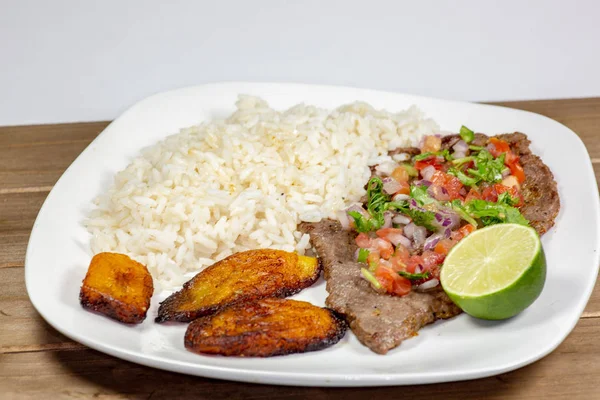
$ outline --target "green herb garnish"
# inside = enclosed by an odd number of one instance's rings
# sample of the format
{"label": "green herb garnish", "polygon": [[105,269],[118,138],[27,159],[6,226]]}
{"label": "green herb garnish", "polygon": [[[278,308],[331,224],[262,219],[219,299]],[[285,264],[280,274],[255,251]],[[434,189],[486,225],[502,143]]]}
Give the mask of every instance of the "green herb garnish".
{"label": "green herb garnish", "polygon": [[[528,220],[524,218],[518,209],[516,208],[501,202],[494,203],[478,199],[474,199],[465,204],[465,209],[468,214],[475,218],[480,219],[483,225],[486,226],[501,223],[514,223],[529,226]],[[506,196],[504,196],[501,201],[506,201]]]}
{"label": "green herb garnish", "polygon": [[462,139],[463,140],[468,143],[470,143],[474,138],[474,132],[465,126],[461,126],[459,134]]}
{"label": "green herb garnish", "polygon": [[448,174],[455,176],[460,180],[463,185],[468,186],[474,186],[480,181],[476,178],[473,178],[468,176],[458,168],[451,168],[448,170]]}
{"label": "green herb garnish", "polygon": [[386,203],[390,201],[390,196],[383,191],[383,183],[380,177],[372,177],[367,184],[367,194],[368,200],[367,209],[372,218],[371,223],[375,230],[380,228],[384,223],[384,212],[386,209]]}
{"label": "green herb garnish", "polygon": [[419,173],[417,169],[413,166],[409,164],[401,164],[401,168],[402,167],[405,169],[409,176],[413,176],[414,177],[418,176]]}
{"label": "green herb garnish", "polygon": [[427,271],[422,273],[411,273],[403,271],[398,271],[397,273],[401,276],[406,278],[410,280],[417,280],[426,279],[429,277],[430,273],[431,272]]}
{"label": "green herb garnish", "polygon": [[370,252],[369,250],[364,248],[360,248],[358,253],[358,257],[357,261],[361,263],[366,263]]}
{"label": "green herb garnish", "polygon": [[428,188],[424,185],[415,186],[411,184],[410,191],[410,197],[416,200],[420,205],[431,204],[437,201],[430,196],[427,191]]}
{"label": "green herb garnish", "polygon": [[431,157],[435,156],[435,153],[431,152],[427,152],[414,156],[413,159],[415,161],[421,161]]}
{"label": "green herb garnish", "polygon": [[469,214],[460,200],[457,199],[450,202],[450,204],[451,208],[464,220],[475,227],[479,226],[478,225],[475,219],[469,215]]}
{"label": "green herb garnish", "polygon": [[444,157],[445,160],[450,161],[454,160],[453,156],[450,153],[448,149],[444,149],[437,152],[427,152],[414,156],[413,159],[415,161],[421,161],[427,159],[431,157]]}
{"label": "green herb garnish", "polygon": [[398,202],[392,202],[388,203],[387,208],[390,209],[395,209],[402,213],[407,215],[411,218],[413,223],[419,226],[422,226],[431,231],[437,231],[438,228],[434,225],[435,220],[435,212],[416,208],[410,208],[407,201],[400,201]]}
{"label": "green herb garnish", "polygon": [[364,278],[376,289],[381,289],[381,285],[374,275],[368,270],[365,268],[361,268],[361,273]]}
{"label": "green herb garnish", "polygon": [[364,216],[358,211],[348,211],[348,215],[353,218],[355,226],[356,231],[365,233],[370,231],[374,229],[373,223],[374,219],[369,219]]}

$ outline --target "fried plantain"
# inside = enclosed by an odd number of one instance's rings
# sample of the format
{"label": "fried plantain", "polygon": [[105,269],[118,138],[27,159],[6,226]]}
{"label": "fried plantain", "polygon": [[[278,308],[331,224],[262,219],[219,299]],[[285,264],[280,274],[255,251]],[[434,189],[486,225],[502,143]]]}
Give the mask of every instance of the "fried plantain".
{"label": "fried plantain", "polygon": [[80,291],[80,301],[83,307],[106,315],[118,321],[132,324],[141,322],[145,319],[153,292],[153,283],[152,278],[146,267],[123,254],[105,252],[96,254],[92,259]]}
{"label": "fried plantain", "polygon": [[234,254],[210,266],[184,284],[183,289],[173,294],[163,301],[160,305],[156,322],[175,321],[188,322],[202,316],[212,314],[229,305],[241,302],[246,302],[268,297],[285,297],[293,294],[311,285],[318,279],[320,272],[320,267],[317,259],[279,250],[260,249],[247,251]]}
{"label": "fried plantain", "polygon": [[343,337],[347,329],[347,323],[332,310],[315,306],[308,302],[285,299],[268,298],[249,303],[243,303],[230,306],[216,314],[197,319],[188,326],[185,336],[185,347],[191,351],[203,354],[214,354],[226,356],[265,357],[320,350],[335,344]]}

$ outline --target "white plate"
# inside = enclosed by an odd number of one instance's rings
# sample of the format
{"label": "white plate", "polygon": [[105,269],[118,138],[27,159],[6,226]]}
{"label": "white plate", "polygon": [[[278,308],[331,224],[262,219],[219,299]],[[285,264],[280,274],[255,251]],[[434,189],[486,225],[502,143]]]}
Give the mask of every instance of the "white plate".
{"label": "white plate", "polygon": [[[35,222],[27,251],[25,276],[28,293],[35,308],[56,329],[67,336],[92,348],[123,359],[154,367],[193,375],[250,382],[314,386],[368,386],[414,384],[462,380],[488,376],[516,369],[539,359],[557,347],[575,326],[593,289],[599,266],[598,250],[600,219],[598,190],[587,151],[579,138],[568,128],[548,118],[532,113],[498,107],[353,88],[293,84],[226,83],[192,87],[159,94],[138,103],[107,127],[71,165],[51,191]],[[78,301],[78,292],[91,257],[88,234],[81,223],[94,197],[107,187],[115,173],[124,168],[141,149],[182,128],[209,118],[225,116],[232,112],[238,93],[262,96],[275,108],[286,108],[301,101],[329,108],[357,100],[394,111],[416,104],[439,123],[442,129],[456,131],[462,124],[490,134],[518,131],[526,132],[532,140],[532,149],[553,171],[559,188],[561,208],[555,227],[542,238],[548,262],[547,281],[542,294],[532,306],[516,317],[502,322],[484,322],[464,315],[426,327],[419,334],[385,356],[373,354],[349,332],[340,343],[324,351],[264,359],[245,359],[202,356],[186,351],[183,345],[184,325],[158,325],[153,322],[159,297],[155,296],[148,318],[143,324],[131,327],[83,310]],[[326,293],[321,281],[296,297],[323,306]]]}

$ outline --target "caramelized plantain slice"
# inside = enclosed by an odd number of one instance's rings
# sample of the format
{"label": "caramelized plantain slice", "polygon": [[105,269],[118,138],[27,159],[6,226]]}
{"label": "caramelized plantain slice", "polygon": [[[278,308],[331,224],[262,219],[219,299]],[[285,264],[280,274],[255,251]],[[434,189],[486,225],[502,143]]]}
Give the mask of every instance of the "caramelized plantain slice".
{"label": "caramelized plantain slice", "polygon": [[140,323],[145,319],[153,292],[153,282],[150,274],[145,266],[122,254],[105,252],[96,254],[92,259],[80,291],[80,301],[83,307],[106,315],[118,321],[126,323]]}
{"label": "caramelized plantain slice", "polygon": [[284,299],[268,298],[249,303],[242,303],[228,307],[216,314],[197,319],[188,326],[185,336],[185,347],[194,352],[204,354],[214,354],[227,356],[266,357],[320,350],[335,344],[343,337],[347,329],[346,322],[332,310],[315,306],[307,302]]}
{"label": "caramelized plantain slice", "polygon": [[318,279],[320,272],[320,267],[317,259],[279,250],[260,249],[247,251],[234,254],[210,266],[184,284],[183,289],[173,294],[163,301],[160,305],[156,322],[174,321],[187,322],[202,316],[212,314],[229,305],[241,302],[246,302],[268,297],[284,297],[294,294],[311,285]]}

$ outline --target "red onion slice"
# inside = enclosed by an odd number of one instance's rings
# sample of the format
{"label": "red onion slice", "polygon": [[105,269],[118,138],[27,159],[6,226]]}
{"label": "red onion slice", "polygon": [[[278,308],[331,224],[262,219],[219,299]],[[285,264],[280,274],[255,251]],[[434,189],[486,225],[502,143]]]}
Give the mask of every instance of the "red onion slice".
{"label": "red onion slice", "polygon": [[469,145],[463,140],[459,140],[457,143],[452,146],[452,149],[456,152],[466,153],[469,149]]}
{"label": "red onion slice", "polygon": [[350,219],[346,211],[338,211],[337,213],[336,211],[336,216],[341,225],[344,230],[350,230]]}
{"label": "red onion slice", "polygon": [[436,170],[433,166],[432,167],[431,165],[424,168],[420,171],[421,175],[424,180],[430,181],[432,177]]}
{"label": "red onion slice", "polygon": [[383,190],[388,194],[392,195],[398,192],[402,187],[402,186],[396,179],[389,177],[387,177],[383,179]]}
{"label": "red onion slice", "polygon": [[403,194],[395,194],[392,199],[394,201],[398,201],[407,200],[411,197],[409,195]]}
{"label": "red onion slice", "polygon": [[410,239],[412,239],[416,228],[416,226],[414,223],[410,222],[410,223],[406,225],[403,229],[404,235]]}
{"label": "red onion slice", "polygon": [[415,287],[414,290],[419,291],[426,291],[434,288],[438,286],[440,282],[437,278],[433,278]]}
{"label": "red onion slice", "polygon": [[393,213],[389,211],[386,211],[384,214],[384,223],[382,226],[382,228],[391,228],[392,226]]}
{"label": "red onion slice", "polygon": [[427,231],[425,227],[415,225],[415,229],[413,235],[413,243],[414,241],[416,247],[420,246],[425,242],[426,236]]}
{"label": "red onion slice", "polygon": [[429,186],[428,190],[428,194],[435,199],[439,201],[446,201],[450,200],[450,197],[446,189],[440,186],[433,184]]}
{"label": "red onion slice", "polygon": [[370,218],[370,216],[367,210],[366,210],[359,204],[352,204],[347,210],[346,208],[346,213],[351,212],[349,211],[354,211],[358,212],[366,218]]}
{"label": "red onion slice", "polygon": [[436,233],[431,235],[425,240],[423,249],[424,251],[433,250],[439,241],[441,240],[442,236],[440,233]]}
{"label": "red onion slice", "polygon": [[398,224],[402,224],[406,225],[411,223],[411,219],[405,215],[399,214],[395,216],[394,216],[392,220],[392,222]]}

